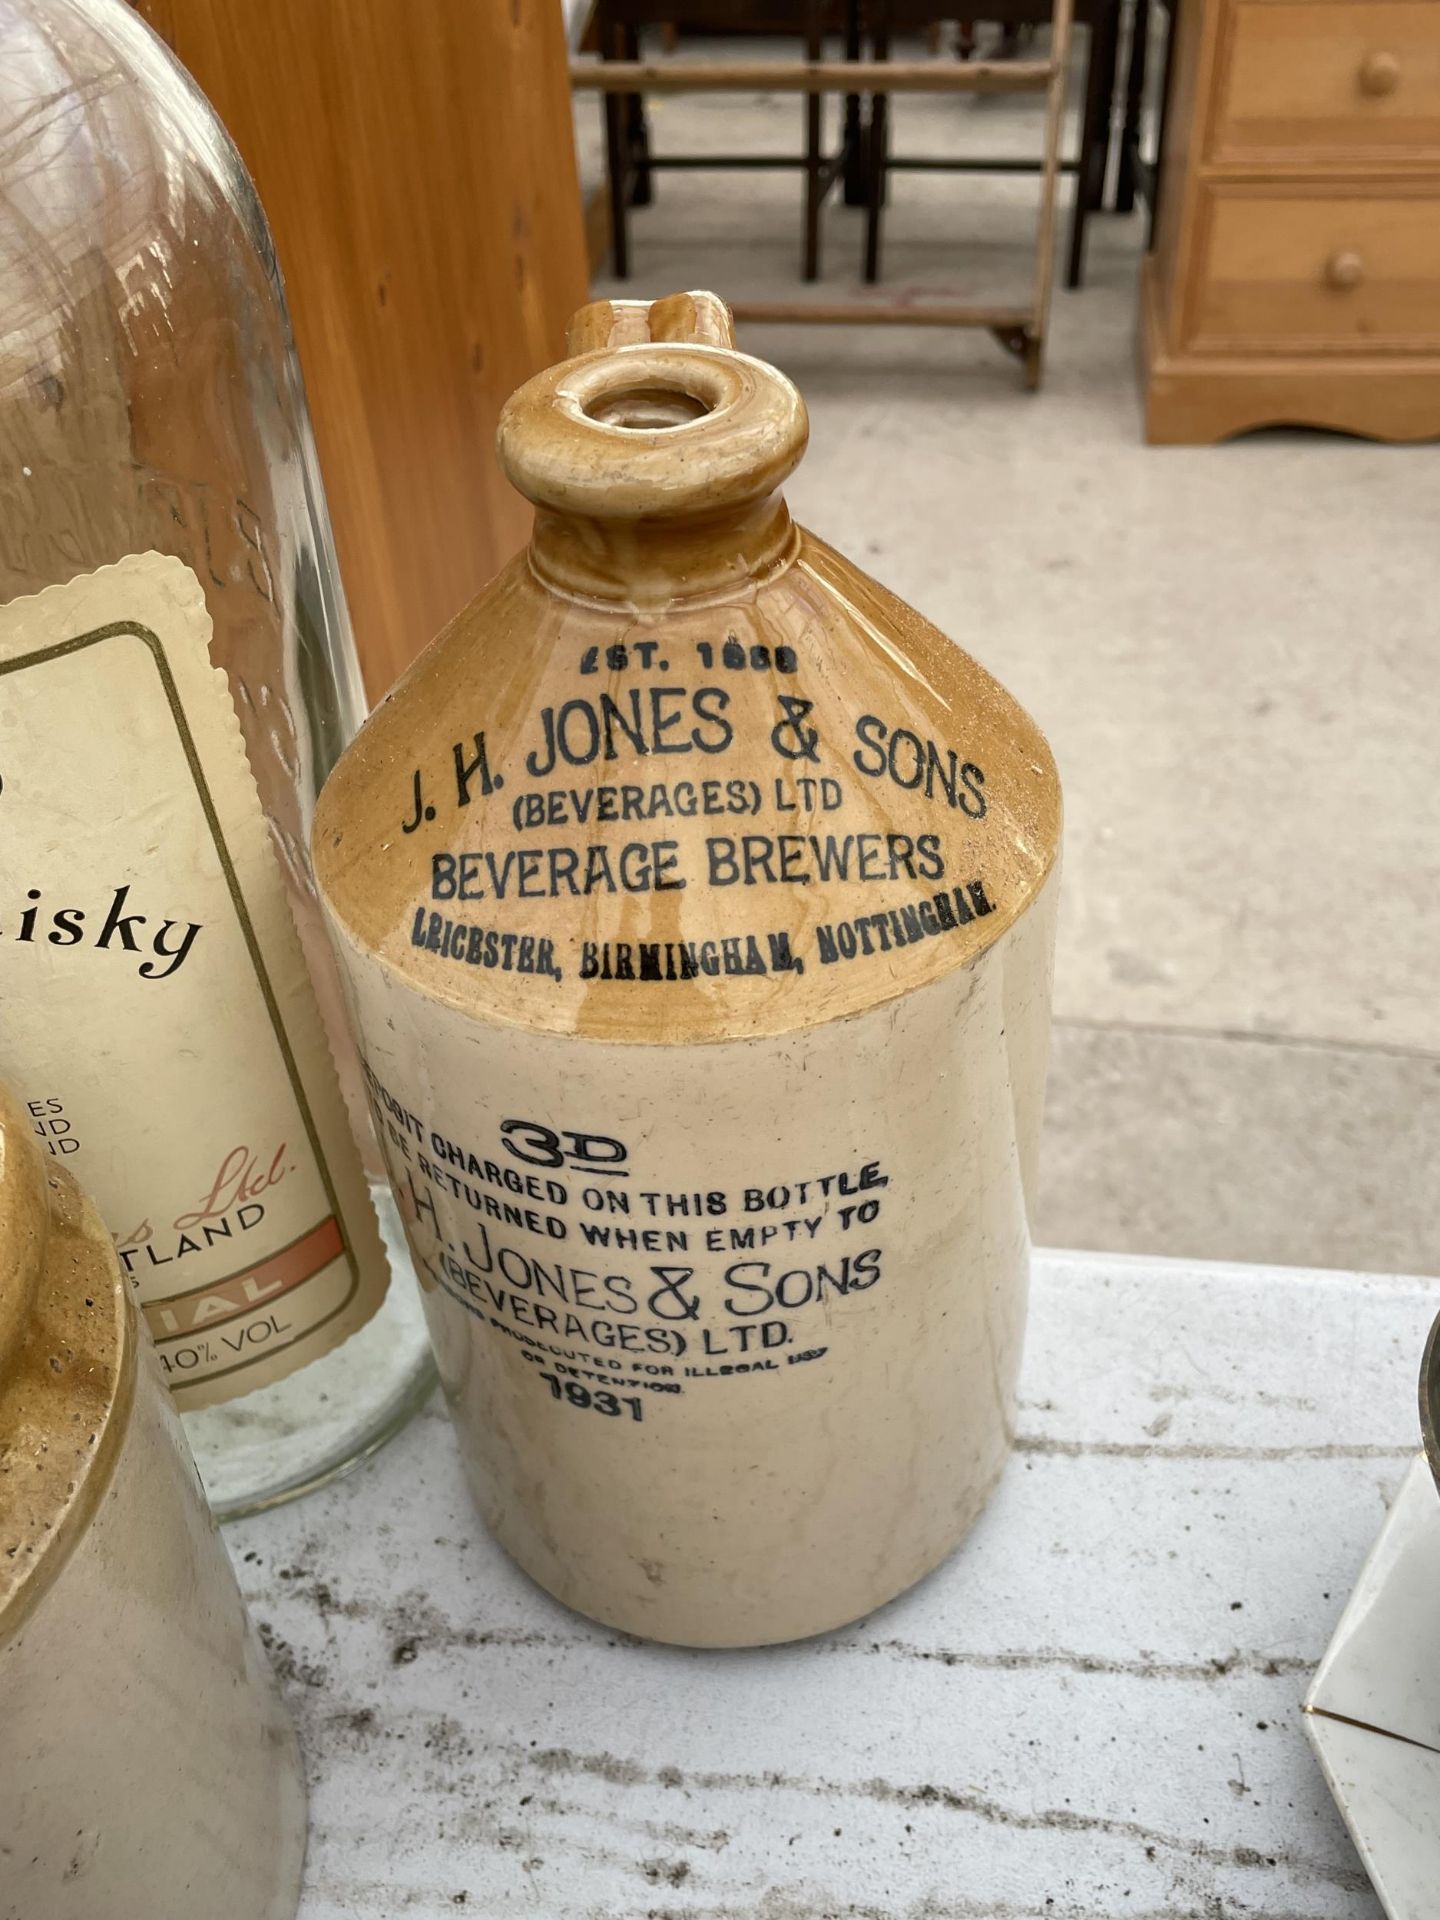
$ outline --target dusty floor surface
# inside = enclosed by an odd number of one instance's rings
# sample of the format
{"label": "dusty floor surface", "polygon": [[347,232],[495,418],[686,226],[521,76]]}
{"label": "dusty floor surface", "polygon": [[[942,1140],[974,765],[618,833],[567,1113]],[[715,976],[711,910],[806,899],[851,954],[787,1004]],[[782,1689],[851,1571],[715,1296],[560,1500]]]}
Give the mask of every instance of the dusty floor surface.
{"label": "dusty floor surface", "polygon": [[[1440,1273],[1440,639],[1440,451],[1275,431],[1209,450],[1145,447],[1133,346],[1144,215],[1092,219],[1084,291],[1056,290],[1045,390],[1026,395],[1008,358],[983,334],[749,326],[741,344],[787,369],[812,410],[811,452],[789,490],[796,515],[916,605],[1008,683],[1049,731],[1067,788],[1066,869],[1040,1237],[1078,1247]],[[694,172],[661,175],[655,204],[632,214],[632,280],[597,289],[650,294],[705,284],[732,298],[799,298],[800,176]],[[906,175],[896,180],[886,224],[887,286],[986,298],[1025,297],[1038,186],[1031,179]],[[892,103],[896,152],[1038,152],[1040,101],[914,98]],[[652,103],[658,149],[799,151],[801,104],[785,97],[692,97]],[[862,219],[833,198],[826,211],[823,297],[857,291]],[[598,104],[579,103],[582,173],[598,181]]]}

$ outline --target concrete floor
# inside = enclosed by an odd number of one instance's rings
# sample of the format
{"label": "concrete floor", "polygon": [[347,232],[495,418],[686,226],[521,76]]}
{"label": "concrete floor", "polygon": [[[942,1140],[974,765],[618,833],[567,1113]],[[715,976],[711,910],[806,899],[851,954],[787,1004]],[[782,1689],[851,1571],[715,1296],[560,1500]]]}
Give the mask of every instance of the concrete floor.
{"label": "concrete floor", "polygon": [[[1440,454],[1292,432],[1262,434],[1213,450],[1144,447],[1134,357],[1137,270],[1144,218],[1093,219],[1085,290],[1057,290],[1044,391],[1025,395],[1014,366],[986,335],[751,326],[741,343],[795,377],[812,411],[811,453],[789,489],[796,515],[922,610],[1012,687],[1050,733],[1066,786],[1068,826],[1040,1238],[1068,1246],[1440,1274],[1440,504]],[[664,174],[653,206],[632,215],[633,256],[631,294],[706,284],[730,298],[800,298],[798,174]],[[984,298],[1025,297],[1037,185],[1025,179],[910,175],[897,180],[887,221],[886,285]],[[1039,152],[1038,100],[913,98],[892,104],[898,151]],[[712,95],[653,103],[656,147],[799,151],[801,106],[794,99]],[[825,216],[825,297],[857,290],[862,218],[835,199]],[[582,172],[598,179],[597,104],[580,105]]]}

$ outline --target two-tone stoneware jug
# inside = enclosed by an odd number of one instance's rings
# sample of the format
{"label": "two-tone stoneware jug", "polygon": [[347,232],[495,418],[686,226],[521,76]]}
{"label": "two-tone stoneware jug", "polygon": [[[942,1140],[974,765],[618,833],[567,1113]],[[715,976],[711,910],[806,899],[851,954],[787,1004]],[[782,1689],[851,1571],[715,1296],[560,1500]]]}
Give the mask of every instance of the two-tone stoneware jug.
{"label": "two-tone stoneware jug", "polygon": [[576,316],[570,358],[527,383],[508,404],[498,439],[506,473],[536,507],[533,541],[422,655],[342,758],[319,803],[313,854],[475,1499],[498,1539],[542,1586],[578,1610],[636,1634],[697,1645],[751,1644],[808,1635],[872,1610],[933,1568],[959,1541],[993,1489],[1010,1447],[1027,1291],[1028,1222],[1046,1054],[1060,799],[1051,753],[1034,723],[971,657],[791,519],[779,489],[806,449],[806,408],[786,377],[735,350],[725,309],[709,295],[677,295],[651,305],[599,303]]}

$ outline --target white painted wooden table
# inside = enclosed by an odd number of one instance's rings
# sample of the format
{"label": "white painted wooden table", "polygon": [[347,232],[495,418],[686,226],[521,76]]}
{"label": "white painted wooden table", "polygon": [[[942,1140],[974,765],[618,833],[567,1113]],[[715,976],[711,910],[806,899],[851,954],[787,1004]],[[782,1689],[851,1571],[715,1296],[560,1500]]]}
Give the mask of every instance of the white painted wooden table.
{"label": "white painted wooden table", "polygon": [[957,1557],[914,1592],[851,1629],[785,1650],[700,1655],[629,1643],[560,1609],[505,1560],[474,1523],[444,1413],[435,1406],[368,1468],[300,1505],[226,1530],[301,1725],[311,1775],[312,1832],[303,1920],[453,1920],[461,1912],[558,1920],[1072,1920],[1375,1920],[1380,1912],[1305,1744],[1298,1702],[1417,1443],[1414,1376],[1440,1283],[1053,1254],[1038,1257],[1018,1453],[992,1506]]}

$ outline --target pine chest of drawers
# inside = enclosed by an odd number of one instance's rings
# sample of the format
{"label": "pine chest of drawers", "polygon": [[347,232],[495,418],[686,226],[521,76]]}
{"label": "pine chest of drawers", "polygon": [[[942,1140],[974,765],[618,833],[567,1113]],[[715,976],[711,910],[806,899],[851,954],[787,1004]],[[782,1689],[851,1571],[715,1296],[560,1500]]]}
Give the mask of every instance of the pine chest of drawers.
{"label": "pine chest of drawers", "polygon": [[1398,441],[1440,436],[1440,0],[1179,0],[1154,248],[1143,267],[1141,333],[1147,438],[1153,442],[1206,443],[1264,424],[1306,424]]}

